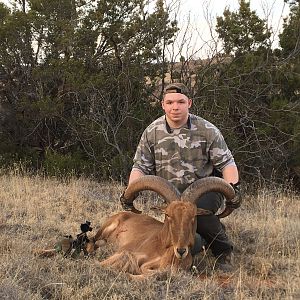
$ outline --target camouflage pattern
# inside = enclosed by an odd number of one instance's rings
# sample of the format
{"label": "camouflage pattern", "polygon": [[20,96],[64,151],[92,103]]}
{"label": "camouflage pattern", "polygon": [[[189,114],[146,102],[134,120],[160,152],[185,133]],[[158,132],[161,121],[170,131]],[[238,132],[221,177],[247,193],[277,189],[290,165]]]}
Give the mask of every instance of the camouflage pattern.
{"label": "camouflage pattern", "polygon": [[200,117],[190,114],[188,122],[184,127],[176,129],[171,129],[167,123],[165,116],[160,117],[147,127],[141,137],[134,159],[133,169],[137,168],[142,171],[145,175],[156,175],[165,178],[176,186],[181,192],[194,181],[211,175],[214,167],[221,172],[226,165],[235,164],[233,156],[227,146],[221,133],[214,125]]}

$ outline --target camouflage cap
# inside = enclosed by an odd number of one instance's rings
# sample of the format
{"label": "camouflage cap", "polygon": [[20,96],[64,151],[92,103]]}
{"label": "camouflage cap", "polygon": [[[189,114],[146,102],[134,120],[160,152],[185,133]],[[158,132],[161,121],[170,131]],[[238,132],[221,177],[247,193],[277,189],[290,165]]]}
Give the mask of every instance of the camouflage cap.
{"label": "camouflage cap", "polygon": [[164,95],[170,93],[179,93],[183,94],[189,98],[190,98],[190,92],[188,88],[182,83],[171,83],[166,86],[164,90]]}

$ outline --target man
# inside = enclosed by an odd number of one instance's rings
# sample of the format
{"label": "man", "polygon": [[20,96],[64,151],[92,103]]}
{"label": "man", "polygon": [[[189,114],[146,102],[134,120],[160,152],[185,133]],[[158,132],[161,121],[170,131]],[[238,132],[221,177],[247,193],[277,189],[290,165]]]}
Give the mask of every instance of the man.
{"label": "man", "polygon": [[[165,88],[162,104],[165,115],[159,118],[149,125],[143,133],[134,158],[134,164],[129,179],[129,184],[134,180],[145,175],[156,175],[164,178],[173,183],[181,193],[192,183],[196,180],[203,177],[212,176],[214,170],[221,172],[223,178],[237,190],[239,179],[238,171],[233,156],[228,148],[220,131],[212,124],[202,118],[189,113],[190,108],[192,104],[187,87],[181,83],[172,83]],[[207,245],[217,259],[217,265],[225,271],[231,270],[231,255],[233,247],[226,234],[223,226],[216,215],[197,216],[197,233],[205,239]],[[223,203],[223,196],[218,193],[211,192],[201,197],[197,205],[202,208],[210,210],[216,213]],[[236,201],[235,208],[239,206],[240,202]],[[198,236],[196,243],[200,241]]]}

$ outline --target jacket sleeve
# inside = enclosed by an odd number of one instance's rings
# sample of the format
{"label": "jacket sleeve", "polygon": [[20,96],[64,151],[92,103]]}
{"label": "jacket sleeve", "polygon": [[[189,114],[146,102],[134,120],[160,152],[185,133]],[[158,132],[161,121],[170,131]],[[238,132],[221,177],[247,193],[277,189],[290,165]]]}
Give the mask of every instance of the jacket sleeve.
{"label": "jacket sleeve", "polygon": [[235,162],[233,156],[226,143],[223,136],[219,130],[216,130],[216,135],[211,144],[209,150],[210,159],[211,159],[213,165],[217,170],[222,171],[223,168],[229,165],[235,165]]}
{"label": "jacket sleeve", "polygon": [[154,157],[153,148],[149,139],[147,129],[143,132],[139,143],[133,160],[134,164],[133,165],[133,169],[138,169],[141,171],[146,175],[151,175],[155,174],[155,161]]}

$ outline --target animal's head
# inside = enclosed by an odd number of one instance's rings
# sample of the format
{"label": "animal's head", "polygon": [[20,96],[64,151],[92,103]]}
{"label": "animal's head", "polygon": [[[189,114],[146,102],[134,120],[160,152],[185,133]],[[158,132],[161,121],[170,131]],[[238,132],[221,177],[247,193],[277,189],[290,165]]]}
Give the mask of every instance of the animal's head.
{"label": "animal's head", "polygon": [[147,190],[151,190],[156,192],[165,199],[167,206],[161,209],[165,215],[165,225],[168,229],[168,241],[165,241],[173,246],[176,257],[180,259],[184,258],[189,254],[189,250],[193,247],[194,243],[196,228],[196,215],[206,215],[211,214],[211,212],[203,209],[197,208],[196,204],[199,198],[205,193],[213,191],[219,192],[224,194],[227,200],[231,200],[234,196],[234,191],[232,187],[221,178],[211,177],[198,180],[191,185],[181,194],[171,183],[164,179],[156,176],[144,176],[132,182],[125,192],[125,199],[133,199],[135,194],[140,191]]}
{"label": "animal's head", "polygon": [[169,242],[173,247],[174,253],[178,259],[182,259],[186,257],[193,246],[195,237],[197,222],[196,223],[197,210],[196,205],[190,202],[174,201],[169,204],[164,211],[165,215],[164,225],[167,229]]}
{"label": "animal's head", "polygon": [[197,208],[196,204],[188,201],[173,201],[165,208],[161,210],[165,215],[164,226],[167,228],[168,236],[165,242],[173,246],[175,256],[179,259],[183,259],[189,254],[191,249],[194,245],[197,223],[196,217],[200,215],[208,215],[213,214],[209,211],[201,208]]}

